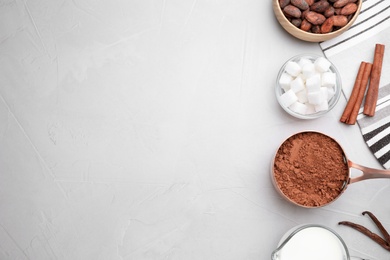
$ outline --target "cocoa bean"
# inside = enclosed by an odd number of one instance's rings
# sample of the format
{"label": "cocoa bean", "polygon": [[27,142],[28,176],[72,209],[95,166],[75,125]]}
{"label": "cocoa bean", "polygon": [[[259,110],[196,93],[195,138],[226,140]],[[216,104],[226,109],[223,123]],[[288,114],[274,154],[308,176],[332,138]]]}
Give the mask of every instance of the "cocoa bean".
{"label": "cocoa bean", "polygon": [[312,33],[319,34],[321,33],[321,29],[319,25],[313,25],[311,29]]}
{"label": "cocoa bean", "polygon": [[329,6],[324,12],[324,16],[326,17],[330,17],[334,15],[334,8],[333,6]]}
{"label": "cocoa bean", "polygon": [[295,26],[299,28],[301,26],[302,20],[299,18],[295,18],[291,20],[291,23]]}
{"label": "cocoa bean", "polygon": [[341,10],[341,13],[339,14],[347,16],[356,12],[358,7],[357,6],[355,3],[348,3],[348,4],[344,6]]}
{"label": "cocoa bean", "polygon": [[301,10],[307,10],[309,7],[308,3],[304,0],[291,0],[291,4],[297,7]]}
{"label": "cocoa bean", "polygon": [[301,19],[305,19],[305,17],[306,13],[310,11],[310,9],[307,9],[303,11],[301,15]]}
{"label": "cocoa bean", "polygon": [[345,16],[339,15],[335,15],[334,17],[333,15],[333,20],[334,26],[342,27],[346,25],[348,22],[348,18]]}
{"label": "cocoa bean", "polygon": [[326,0],[322,0],[314,3],[310,6],[310,10],[318,13],[323,13],[329,6],[330,5],[328,1]]}
{"label": "cocoa bean", "polygon": [[319,13],[311,11],[308,11],[305,16],[306,20],[308,20],[311,24],[316,25],[320,25],[326,20],[325,16]]}
{"label": "cocoa bean", "polygon": [[331,32],[333,28],[334,22],[332,18],[330,17],[328,18],[327,18],[321,26],[321,33],[323,33],[323,34]]}
{"label": "cocoa bean", "polygon": [[305,19],[303,19],[301,24],[300,29],[307,32],[311,29],[312,25],[312,24]]}
{"label": "cocoa bean", "polygon": [[287,5],[284,9],[283,7],[283,12],[288,16],[296,18],[300,18],[301,16],[301,10],[298,8],[290,4],[291,5]]}
{"label": "cocoa bean", "polygon": [[339,8],[343,7],[349,3],[351,1],[349,0],[338,0],[333,4],[334,8]]}
{"label": "cocoa bean", "polygon": [[358,8],[359,1],[364,1],[362,0],[278,0],[282,10],[285,16],[290,23],[301,30],[313,33],[321,33],[323,34],[338,30],[347,25],[350,20],[355,16]]}
{"label": "cocoa bean", "polygon": [[282,9],[288,5],[289,3],[290,5],[290,0],[279,0],[279,4]]}

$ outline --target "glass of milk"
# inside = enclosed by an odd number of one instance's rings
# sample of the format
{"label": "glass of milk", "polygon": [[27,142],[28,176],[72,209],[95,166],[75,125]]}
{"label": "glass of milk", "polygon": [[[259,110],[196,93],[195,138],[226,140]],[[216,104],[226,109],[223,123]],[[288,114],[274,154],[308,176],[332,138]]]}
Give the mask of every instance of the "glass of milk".
{"label": "glass of milk", "polygon": [[276,250],[271,254],[272,260],[330,260],[328,259],[337,260],[351,260],[348,249],[347,249],[346,245],[340,236],[332,230],[322,225],[311,224],[303,225],[294,228],[285,234],[280,241]]}

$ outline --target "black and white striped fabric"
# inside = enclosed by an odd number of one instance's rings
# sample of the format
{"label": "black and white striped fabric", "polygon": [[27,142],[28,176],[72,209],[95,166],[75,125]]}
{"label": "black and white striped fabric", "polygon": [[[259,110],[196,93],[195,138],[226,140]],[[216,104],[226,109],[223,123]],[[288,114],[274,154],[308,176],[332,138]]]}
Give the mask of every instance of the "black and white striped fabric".
{"label": "black and white striped fabric", "polygon": [[343,87],[343,93],[348,100],[351,93],[359,66],[361,61],[373,62],[375,45],[378,43],[385,45],[385,54],[383,62],[379,93],[375,116],[373,117],[368,117],[362,114],[362,109],[360,109],[357,121],[364,139],[367,145],[384,168],[390,169],[390,0],[363,0],[362,8],[359,16],[352,27],[345,33],[333,39],[320,43],[320,46],[326,57],[334,64],[341,74]]}

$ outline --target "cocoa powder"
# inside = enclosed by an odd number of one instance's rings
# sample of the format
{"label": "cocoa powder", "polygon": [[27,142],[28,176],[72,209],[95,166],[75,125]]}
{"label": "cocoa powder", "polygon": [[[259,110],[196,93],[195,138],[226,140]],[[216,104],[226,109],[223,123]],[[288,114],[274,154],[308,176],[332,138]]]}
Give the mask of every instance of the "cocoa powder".
{"label": "cocoa powder", "polygon": [[349,176],[349,168],[345,160],[345,157],[342,149],[337,142],[328,136],[315,132],[302,132],[288,138],[280,147],[276,154],[274,162],[274,176],[276,184],[284,195],[297,204],[308,207],[316,207],[325,205],[333,201],[341,194],[347,183]]}

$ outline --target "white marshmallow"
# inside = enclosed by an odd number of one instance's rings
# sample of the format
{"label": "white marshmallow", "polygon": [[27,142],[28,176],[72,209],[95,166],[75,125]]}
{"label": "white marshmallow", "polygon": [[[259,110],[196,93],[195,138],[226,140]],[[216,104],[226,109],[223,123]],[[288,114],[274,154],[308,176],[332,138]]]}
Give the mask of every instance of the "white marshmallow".
{"label": "white marshmallow", "polygon": [[321,87],[320,89],[324,98],[324,100],[326,100],[327,102],[328,98],[328,90],[327,89],[329,88],[325,87]]}
{"label": "white marshmallow", "polygon": [[300,58],[300,61],[299,59],[298,64],[302,67],[307,64],[311,64],[312,62],[310,59],[306,58],[302,57],[304,58]]}
{"label": "white marshmallow", "polygon": [[314,92],[309,92],[307,96],[308,98],[308,102],[313,105],[318,105],[322,103],[324,101],[326,101],[326,99],[323,94],[321,90]]}
{"label": "white marshmallow", "polygon": [[297,97],[293,90],[291,90],[291,89],[287,91],[280,96],[280,100],[283,106],[288,107],[299,99]]}
{"label": "white marshmallow", "polygon": [[336,74],[332,72],[324,72],[322,75],[322,86],[325,87],[332,87],[336,85]]}
{"label": "white marshmallow", "polygon": [[316,113],[315,106],[311,104],[306,104],[306,114],[312,114]]}
{"label": "white marshmallow", "polygon": [[328,69],[329,69],[331,65],[330,60],[329,62],[326,58],[322,57],[318,57],[315,61],[314,63],[317,71],[322,73],[328,71]]}
{"label": "white marshmallow", "polygon": [[299,76],[297,77],[291,82],[290,87],[295,93],[296,93],[304,89],[305,88],[305,84],[303,79]]}
{"label": "white marshmallow", "polygon": [[307,107],[306,105],[299,102],[294,102],[293,104],[289,106],[289,110],[290,109],[295,112],[299,114],[303,114],[302,115],[306,114]]}
{"label": "white marshmallow", "polygon": [[306,103],[308,102],[307,95],[307,94],[306,90],[303,90],[296,93],[296,94],[298,98],[298,101],[301,103]]}
{"label": "white marshmallow", "polygon": [[306,84],[307,92],[316,92],[320,90],[321,84],[321,79],[320,75],[316,73],[315,75],[311,77],[306,80]]}
{"label": "white marshmallow", "polygon": [[327,86],[326,90],[327,88],[327,101],[330,101],[335,94],[335,89],[333,88],[328,88]]}
{"label": "white marshmallow", "polygon": [[313,106],[315,107],[315,111],[317,112],[324,111],[328,110],[329,106],[328,107],[328,103],[326,100],[321,103],[321,104]]}
{"label": "white marshmallow", "polygon": [[298,76],[301,71],[301,67],[298,63],[293,61],[288,61],[290,62],[287,62],[285,69],[285,71],[289,74],[294,77]]}
{"label": "white marshmallow", "polygon": [[315,75],[316,71],[315,66],[313,63],[308,63],[302,66],[302,74],[305,79],[307,79]]}
{"label": "white marshmallow", "polygon": [[286,91],[288,91],[290,88],[291,81],[293,80],[293,77],[287,73],[285,72],[283,72],[279,80],[279,83],[282,88]]}

